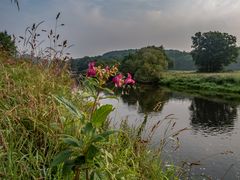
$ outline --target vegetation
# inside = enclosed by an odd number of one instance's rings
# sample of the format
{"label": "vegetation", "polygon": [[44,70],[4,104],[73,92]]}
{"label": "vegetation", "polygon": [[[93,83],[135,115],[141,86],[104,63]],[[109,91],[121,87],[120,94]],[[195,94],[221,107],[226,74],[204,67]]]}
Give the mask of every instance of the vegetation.
{"label": "vegetation", "polygon": [[172,66],[169,67],[169,70],[196,70],[196,67],[193,61],[191,54],[188,52],[176,50],[165,50],[165,52],[167,56],[171,61],[172,62]]}
{"label": "vegetation", "polygon": [[0,148],[0,173],[1,179],[87,179],[91,178],[100,179],[177,179],[179,171],[172,165],[166,166],[161,162],[160,153],[157,151],[150,151],[145,141],[141,141],[141,133],[138,129],[130,129],[124,122],[119,131],[112,130],[107,124],[107,117],[113,108],[111,105],[100,105],[96,99],[107,98],[98,95],[96,87],[98,82],[92,78],[86,80],[82,89],[79,89],[78,93],[72,93],[71,88],[73,81],[65,70],[59,72],[58,68],[53,64],[48,68],[40,64],[33,64],[25,60],[7,60],[0,56],[0,87],[1,91],[0,98]]}
{"label": "vegetation", "polygon": [[[30,58],[33,62],[37,62],[44,61],[49,64],[54,61],[66,61],[70,59],[70,54],[67,50],[73,45],[69,45],[67,40],[66,40],[59,34],[58,29],[64,26],[64,24],[59,22],[60,18],[60,12],[56,15],[55,20],[55,24],[53,28],[49,29],[43,29],[40,27],[44,24],[44,20],[38,23],[34,23],[30,26],[27,27],[23,36],[16,37],[18,49],[18,53],[21,58]],[[48,46],[46,46],[46,42],[49,42]]]}
{"label": "vegetation", "polygon": [[162,79],[160,80],[160,84],[173,88],[173,89],[182,90],[189,92],[195,92],[199,93],[203,95],[212,96],[217,96],[226,99],[230,99],[239,100],[240,98],[239,93],[240,95],[240,72],[233,72],[211,73],[206,73],[184,72],[185,71],[177,72],[172,71],[174,72],[169,72],[165,73]]}
{"label": "vegetation", "polygon": [[16,53],[16,48],[14,40],[13,41],[10,35],[8,35],[7,31],[4,32],[0,32],[0,50],[1,52],[7,54],[5,55],[14,56]]}
{"label": "vegetation", "polygon": [[71,62],[71,70],[76,73],[80,73],[85,71],[88,67],[88,63],[92,61],[95,61],[97,65],[113,65],[117,63],[121,64],[122,60],[127,56],[136,52],[136,50],[132,49],[128,49],[130,50],[113,51],[102,54],[104,55],[94,56],[92,57],[86,56],[82,58],[72,59]]}
{"label": "vegetation", "polygon": [[192,48],[194,48],[191,53],[194,61],[199,71],[204,72],[215,72],[223,70],[223,67],[235,62],[238,55],[238,50],[236,44],[236,37],[232,35],[230,35],[226,33],[217,32],[213,32],[208,32],[203,33],[199,32],[197,33],[192,37],[192,41],[193,43]]}
{"label": "vegetation", "polygon": [[[115,51],[108,52],[100,56],[89,57],[87,56],[82,58],[72,59],[71,62],[71,70],[75,73],[80,73],[85,71],[88,67],[88,63],[92,61],[92,60],[96,61],[97,65],[112,65],[117,63],[122,64],[123,59],[130,54],[134,54],[138,50],[130,49],[129,50]],[[169,70],[178,70],[183,71],[190,70],[192,71],[197,69],[192,58],[191,54],[188,52],[181,51],[177,50],[165,50],[165,52],[167,56],[170,61]],[[240,70],[240,56],[238,56],[235,64],[235,62],[234,62],[224,68],[224,70]]]}
{"label": "vegetation", "polygon": [[151,46],[150,47],[146,47],[139,50],[134,54],[131,54],[123,60],[121,67],[120,67],[123,72],[130,72],[138,82],[147,83],[151,83],[159,81],[161,77],[162,73],[162,72],[166,70],[168,66],[168,59],[164,51],[163,47],[159,47]]}

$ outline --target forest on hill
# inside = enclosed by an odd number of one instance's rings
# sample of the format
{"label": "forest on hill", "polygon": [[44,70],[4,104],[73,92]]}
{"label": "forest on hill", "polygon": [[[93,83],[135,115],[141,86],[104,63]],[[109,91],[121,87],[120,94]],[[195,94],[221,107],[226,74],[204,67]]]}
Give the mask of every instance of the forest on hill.
{"label": "forest on hill", "polygon": [[[80,72],[86,70],[88,67],[88,63],[91,61],[96,61],[98,65],[99,64],[108,65],[112,65],[117,63],[121,64],[125,57],[126,58],[129,54],[133,54],[136,53],[137,49],[127,49],[129,50],[125,50],[111,51],[98,56],[86,56],[82,58],[78,58],[74,59],[71,60],[71,68],[73,72]],[[196,67],[193,60],[191,55],[190,52],[183,51],[170,49],[169,50],[165,50],[165,52],[168,58],[171,62],[171,65],[169,66],[169,70],[183,70],[181,71],[190,70],[196,70]],[[233,63],[229,65],[224,69],[229,70],[240,70],[240,56],[238,56],[237,61],[237,63]]]}

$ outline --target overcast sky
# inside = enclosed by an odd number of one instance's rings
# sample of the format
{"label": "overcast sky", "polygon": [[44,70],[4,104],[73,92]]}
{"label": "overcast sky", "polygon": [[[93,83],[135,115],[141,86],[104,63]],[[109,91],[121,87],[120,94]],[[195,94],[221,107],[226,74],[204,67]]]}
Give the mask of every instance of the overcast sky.
{"label": "overcast sky", "polygon": [[167,49],[176,49],[189,51],[191,48],[191,36],[197,32],[212,31],[216,30],[229,33],[236,36],[240,40],[240,0],[19,0],[20,4],[20,11],[18,12],[16,6],[12,4],[10,0],[0,0],[0,31],[7,30],[10,34],[23,35],[25,28],[35,22],[46,21],[41,27],[49,29],[54,26],[55,18],[57,13],[61,11],[61,16],[60,21],[67,26],[58,29],[63,37],[75,46],[71,48],[72,57],[81,57],[87,55],[98,55],[111,50],[116,50],[132,48],[138,48],[150,45],[162,45]]}

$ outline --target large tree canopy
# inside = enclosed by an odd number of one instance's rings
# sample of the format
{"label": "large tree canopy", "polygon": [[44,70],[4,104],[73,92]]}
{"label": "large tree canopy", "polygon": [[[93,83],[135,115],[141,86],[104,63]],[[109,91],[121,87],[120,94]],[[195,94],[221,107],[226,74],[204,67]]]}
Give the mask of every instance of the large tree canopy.
{"label": "large tree canopy", "polygon": [[238,55],[238,49],[236,45],[236,37],[228,34],[215,31],[215,32],[210,31],[210,32],[201,33],[201,32],[196,33],[192,38],[192,43],[193,43],[192,47],[193,49],[191,53],[193,60],[198,68],[199,71],[204,72],[215,72],[223,70],[223,67],[228,65],[233,62],[235,62]]}
{"label": "large tree canopy", "polygon": [[150,46],[151,47],[146,47],[139,50],[135,53],[128,56],[123,61],[121,67],[121,71],[125,72],[129,72],[133,74],[135,79],[140,82],[148,83],[160,81],[159,80],[161,77],[163,71],[167,69],[168,65],[168,59],[163,48],[164,47],[160,47]]}

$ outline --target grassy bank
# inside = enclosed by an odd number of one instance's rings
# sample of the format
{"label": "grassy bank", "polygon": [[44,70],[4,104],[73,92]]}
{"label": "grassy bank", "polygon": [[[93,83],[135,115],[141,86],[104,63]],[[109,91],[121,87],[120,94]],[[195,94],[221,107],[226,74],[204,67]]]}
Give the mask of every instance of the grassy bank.
{"label": "grassy bank", "polygon": [[[146,142],[142,143],[138,128],[135,130],[129,128],[123,124],[120,130],[113,133],[108,133],[111,128],[106,125],[107,121],[101,126],[91,127],[100,123],[93,118],[102,118],[104,113],[100,111],[101,107],[92,115],[93,121],[89,123],[89,117],[91,113],[94,102],[84,97],[90,91],[83,88],[80,94],[73,94],[70,88],[73,82],[66,71],[60,71],[53,67],[47,69],[40,65],[34,65],[29,62],[23,61],[7,60],[7,58],[0,57],[0,163],[0,179],[110,179],[177,179],[181,176],[179,169],[171,165],[165,166],[161,161],[161,152],[149,150]],[[71,149],[71,157],[66,157],[66,149]],[[65,156],[59,156],[60,152],[65,152]],[[63,97],[69,101],[67,103],[61,98]],[[102,116],[97,116],[99,111]],[[68,173],[62,171],[68,169]],[[65,102],[61,104],[58,101]],[[57,101],[55,97],[59,97]]]}
{"label": "grassy bank", "polygon": [[236,100],[240,100],[240,73],[239,71],[233,72],[211,73],[201,73],[182,71],[171,71],[165,73],[160,81],[160,84],[177,90],[181,90],[189,92],[196,92],[203,95],[208,96],[217,96],[217,97],[231,100],[232,99]]}

